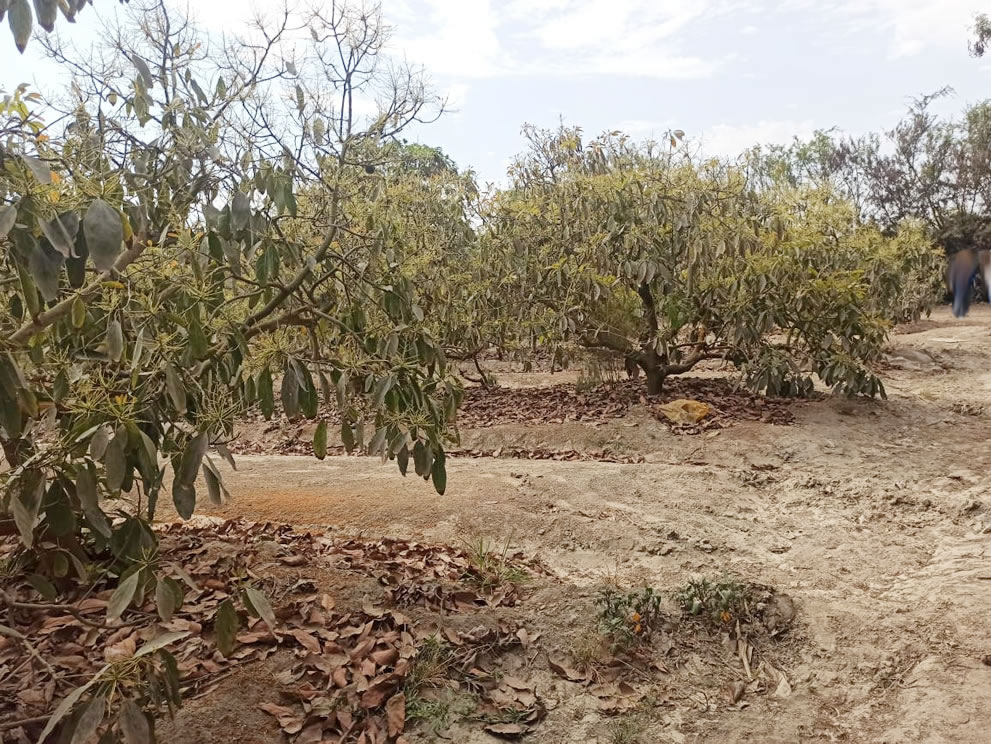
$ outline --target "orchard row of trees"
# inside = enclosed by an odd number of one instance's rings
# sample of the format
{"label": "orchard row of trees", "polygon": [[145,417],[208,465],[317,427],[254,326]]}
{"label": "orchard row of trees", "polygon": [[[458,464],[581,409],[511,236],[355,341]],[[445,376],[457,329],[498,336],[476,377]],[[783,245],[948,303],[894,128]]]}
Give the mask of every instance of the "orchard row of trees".
{"label": "orchard row of trees", "polygon": [[[175,607],[175,582],[158,563],[152,522],[162,493],[187,518],[200,498],[227,499],[220,468],[236,420],[247,411],[314,419],[331,408],[342,423],[332,432],[323,417],[312,442],[319,458],[333,438],[446,488],[445,447],[455,439],[462,385],[448,359],[470,359],[491,348],[525,356],[535,348],[601,347],[624,356],[645,370],[650,392],[705,360],[726,360],[751,388],[776,394],[807,395],[816,376],[840,393],[876,396],[885,392],[872,367],[893,322],[925,313],[939,293],[942,256],[931,238],[954,214],[978,214],[991,187],[979,156],[987,115],[982,105],[951,126],[931,118],[923,101],[893,134],[894,155],[870,138],[854,141],[821,134],[811,143],[751,152],[740,164],[695,157],[675,131],[662,143],[637,143],[617,132],[587,141],[577,128],[525,129],[530,147],[513,163],[505,189],[485,192],[438,149],[406,143],[403,133],[444,113],[419,73],[387,55],[388,32],[377,12],[337,1],[305,14],[282,12],[239,40],[210,38],[164,0],[133,0],[92,49],[78,49],[59,33],[34,38],[72,79],[66,89],[36,92],[23,85],[7,92],[0,104],[0,438],[3,450],[0,533],[20,535],[24,573],[34,575],[41,608],[89,581],[115,586],[109,623],[151,595],[164,618]],[[69,20],[85,3],[0,0],[20,49],[38,26],[51,32],[59,9]],[[0,586],[0,632],[17,639],[13,613],[32,609]],[[156,707],[139,684],[106,715]],[[245,609],[264,614],[261,597],[244,595]],[[48,722],[54,729],[71,704]]]}
{"label": "orchard row of trees", "polygon": [[986,214],[991,201],[991,99],[967,106],[959,117],[942,117],[933,112],[934,104],[953,92],[947,88],[915,100],[904,118],[891,130],[854,137],[833,130],[817,132],[811,139],[786,146],[757,146],[745,153],[742,159],[752,182],[759,188],[780,186],[829,188],[855,206],[858,218],[891,233],[908,221],[916,220],[926,227],[927,234],[951,254],[964,247],[991,248],[991,222]]}

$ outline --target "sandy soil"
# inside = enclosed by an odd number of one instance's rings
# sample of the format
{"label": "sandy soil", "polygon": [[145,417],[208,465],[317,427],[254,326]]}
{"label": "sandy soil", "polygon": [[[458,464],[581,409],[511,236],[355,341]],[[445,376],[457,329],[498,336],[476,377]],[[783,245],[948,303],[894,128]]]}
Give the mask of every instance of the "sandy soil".
{"label": "sandy soil", "polygon": [[[646,455],[645,464],[462,459],[449,461],[449,492],[442,498],[416,477],[402,480],[392,466],[368,458],[238,457],[239,471],[225,475],[235,502],[202,513],[318,526],[343,532],[455,542],[479,533],[541,557],[559,578],[559,593],[539,595],[535,608],[554,612],[562,628],[586,622],[567,598],[610,581],[670,588],[697,574],[731,574],[776,587],[796,599],[799,621],[786,665],[792,694],[781,697],[766,695],[744,707],[690,699],[649,716],[647,741],[723,742],[988,742],[991,723],[991,498],[986,477],[991,465],[991,308],[981,304],[965,320],[955,321],[943,310],[893,336],[885,378],[890,400],[876,403],[829,400],[799,405],[792,427],[749,422],[702,436],[677,436],[639,412],[599,425],[498,426],[465,434],[466,445],[496,447],[508,443],[582,449],[620,448]],[[611,741],[599,715],[553,711],[528,742]],[[474,733],[472,741],[497,741]]]}

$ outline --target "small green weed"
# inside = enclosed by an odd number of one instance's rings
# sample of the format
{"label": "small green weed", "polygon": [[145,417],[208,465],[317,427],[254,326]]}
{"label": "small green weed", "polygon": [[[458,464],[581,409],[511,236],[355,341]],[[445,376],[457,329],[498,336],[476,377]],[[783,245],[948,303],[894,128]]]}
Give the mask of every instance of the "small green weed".
{"label": "small green weed", "polygon": [[750,619],[750,593],[744,585],[734,580],[728,579],[713,581],[703,577],[690,580],[675,592],[675,599],[685,614],[704,619],[719,627],[727,627],[738,620],[744,622]]}
{"label": "small green weed", "polygon": [[447,691],[427,698],[420,694],[416,694],[411,697],[407,694],[406,711],[407,721],[412,724],[419,724],[429,733],[436,736],[448,729],[456,721],[468,718],[474,713],[477,703],[473,697],[452,691]]}
{"label": "small green weed", "polygon": [[470,568],[467,579],[477,583],[485,592],[507,584],[518,585],[527,581],[530,577],[522,567],[513,563],[509,558],[510,537],[501,547],[481,535],[470,540],[463,541]]}
{"label": "small green weed", "polygon": [[[436,735],[450,727],[455,720],[466,717],[472,713],[476,704],[473,698],[444,688],[448,686],[455,666],[456,656],[455,650],[440,638],[435,636],[426,638],[413,660],[404,685],[404,692],[406,699],[406,716],[408,721],[421,724],[431,735]],[[428,690],[432,690],[431,694],[424,694]]]}
{"label": "small green weed", "polygon": [[642,744],[643,740],[642,735],[645,729],[645,722],[642,716],[635,714],[631,714],[616,719],[610,724],[608,734],[608,740],[610,744]]}
{"label": "small green weed", "polygon": [[638,591],[622,592],[609,588],[603,589],[596,601],[599,611],[598,620],[601,633],[610,639],[614,650],[625,651],[648,643],[653,632],[660,624],[662,617],[660,610],[661,597],[651,588],[646,587]]}
{"label": "small green weed", "polygon": [[437,688],[443,686],[449,678],[449,671],[454,661],[455,653],[451,646],[436,636],[430,636],[424,640],[412,661],[405,683],[407,695],[414,694],[427,687]]}

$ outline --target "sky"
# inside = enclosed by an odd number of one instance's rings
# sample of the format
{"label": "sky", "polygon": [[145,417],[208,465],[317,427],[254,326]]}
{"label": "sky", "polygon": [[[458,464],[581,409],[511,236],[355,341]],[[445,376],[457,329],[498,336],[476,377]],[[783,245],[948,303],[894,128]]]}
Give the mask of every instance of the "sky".
{"label": "sky", "polygon": [[[991,60],[973,60],[966,51],[970,23],[983,4],[972,0],[382,0],[384,21],[392,27],[389,54],[425,69],[435,91],[447,97],[451,111],[435,123],[412,132],[415,139],[442,147],[461,167],[473,167],[484,182],[502,182],[510,159],[523,148],[522,124],[553,127],[560,121],[582,127],[588,137],[616,128],[638,138],[658,136],[671,129],[682,129],[707,153],[729,157],[756,143],[784,143],[833,126],[853,134],[893,127],[913,98],[950,85],[956,93],[938,104],[948,114],[991,95]],[[37,43],[18,55],[5,28],[0,46],[0,90],[25,81],[49,87],[59,74],[41,59]],[[211,0],[192,3],[193,13],[208,30],[239,30],[255,10],[282,4],[265,0]],[[62,33],[83,46],[93,37],[96,14],[117,12],[114,0],[96,0],[74,26],[62,25]]]}

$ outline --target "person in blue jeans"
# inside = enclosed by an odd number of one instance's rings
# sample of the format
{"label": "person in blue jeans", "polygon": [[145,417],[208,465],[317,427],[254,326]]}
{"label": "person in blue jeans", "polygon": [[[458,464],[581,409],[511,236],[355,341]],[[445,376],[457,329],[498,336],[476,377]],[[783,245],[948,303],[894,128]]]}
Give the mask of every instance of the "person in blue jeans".
{"label": "person in blue jeans", "polygon": [[980,270],[989,302],[991,302],[991,251],[986,250],[978,251],[971,249],[964,249],[956,253],[950,258],[947,277],[947,282],[953,297],[952,310],[955,317],[965,317],[969,310],[972,286]]}

